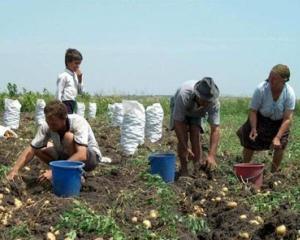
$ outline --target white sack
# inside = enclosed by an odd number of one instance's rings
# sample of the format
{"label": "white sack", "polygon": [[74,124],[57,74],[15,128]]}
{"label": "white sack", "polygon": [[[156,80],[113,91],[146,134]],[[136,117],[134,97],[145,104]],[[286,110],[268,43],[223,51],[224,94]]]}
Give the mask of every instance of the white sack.
{"label": "white sack", "polygon": [[19,128],[20,118],[21,105],[19,101],[5,98],[4,102],[4,114],[3,119],[4,125],[5,127],[9,127],[12,129],[17,129]]}
{"label": "white sack", "polygon": [[97,104],[95,103],[91,103],[90,101],[88,108],[88,118],[96,118],[97,108]]}
{"label": "white sack", "polygon": [[45,118],[44,109],[46,105],[45,101],[42,99],[37,99],[35,111],[35,119],[36,123],[38,126],[44,123],[45,122]]}
{"label": "white sack", "polygon": [[163,124],[164,112],[162,107],[160,103],[156,103],[152,105],[147,107],[146,112],[146,120],[145,135],[148,140],[153,143],[156,142],[162,138],[162,130]]}
{"label": "white sack", "polygon": [[85,115],[85,104],[82,102],[77,102],[77,109],[76,113],[81,116],[84,117]]}
{"label": "white sack", "polygon": [[124,154],[128,156],[134,154],[137,149],[138,146],[144,143],[145,129],[145,110],[143,105],[136,101],[123,101],[124,116],[123,119],[121,130],[121,143],[122,149]]}

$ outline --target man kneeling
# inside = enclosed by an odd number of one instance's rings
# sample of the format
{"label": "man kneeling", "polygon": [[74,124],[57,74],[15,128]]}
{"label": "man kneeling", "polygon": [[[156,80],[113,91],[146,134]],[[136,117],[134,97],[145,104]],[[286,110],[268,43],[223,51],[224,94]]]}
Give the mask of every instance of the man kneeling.
{"label": "man kneeling", "polygon": [[[74,114],[68,115],[65,105],[59,101],[52,101],[46,105],[44,110],[46,119],[46,122],[39,127],[35,137],[32,141],[30,146],[25,149],[21,154],[7,177],[9,180],[13,180],[20,170],[35,156],[47,164],[48,164],[52,161],[59,160],[64,160],[81,161],[85,163],[84,171],[91,171],[96,168],[102,156],[97,142],[94,136],[94,134],[88,122],[81,116]],[[47,170],[38,178],[41,180],[52,179],[52,174],[51,170]],[[51,139],[53,144],[49,143]]]}

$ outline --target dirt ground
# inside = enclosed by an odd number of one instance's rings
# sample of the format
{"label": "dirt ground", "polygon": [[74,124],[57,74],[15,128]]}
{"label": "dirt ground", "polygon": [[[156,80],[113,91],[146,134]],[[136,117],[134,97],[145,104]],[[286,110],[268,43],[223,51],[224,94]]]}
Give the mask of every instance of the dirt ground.
{"label": "dirt ground", "polygon": [[[241,186],[238,192],[234,186],[229,184],[226,176],[233,173],[228,167],[228,170],[214,172],[210,175],[203,171],[199,171],[196,176],[179,178],[175,183],[171,185],[173,189],[179,197],[177,213],[184,216],[195,214],[195,208],[203,209],[203,218],[207,221],[210,228],[209,232],[194,235],[185,227],[178,225],[178,238],[183,239],[231,240],[246,239],[240,236],[241,232],[247,232],[251,236],[247,239],[257,240],[286,239],[290,240],[297,239],[300,228],[300,214],[289,209],[289,205],[283,204],[276,212],[260,214],[263,222],[258,225],[249,223],[249,220],[256,219],[258,214],[254,213],[244,200],[248,196],[256,194],[253,189]],[[96,171],[87,174],[79,200],[86,202],[88,206],[100,213],[106,214],[111,207],[121,208],[115,215],[116,222],[130,239],[136,239],[134,226],[130,222],[133,211],[147,209],[146,202],[154,196],[152,190],[147,188],[139,177],[139,173],[147,168],[147,163],[143,166],[135,166],[129,163],[130,159],[122,156],[119,144],[120,133],[118,129],[108,127],[106,120],[91,121],[92,127],[101,148],[102,154],[114,160],[112,164],[101,164]],[[13,226],[19,225],[25,222],[34,239],[45,239],[46,234],[52,226],[56,225],[60,215],[72,206],[73,198],[59,198],[52,194],[50,183],[38,184],[37,177],[47,166],[34,159],[15,181],[10,183],[3,179],[0,184],[1,204],[7,213],[1,212],[0,239],[10,239],[7,230]],[[17,155],[29,144],[33,135],[32,124],[34,118],[29,114],[23,116],[18,139],[0,142],[0,163],[10,167]],[[138,151],[142,152],[171,151],[176,151],[176,139],[173,133],[169,133],[165,125],[164,137],[162,141],[156,144],[147,143]],[[283,190],[285,185],[298,181],[300,177],[297,170],[293,170],[290,180],[286,178],[284,174],[266,174],[262,192],[273,191],[275,181],[281,181]],[[138,195],[138,199],[130,204],[118,200],[121,193],[133,191],[142,188],[142,193]],[[278,237],[275,232],[275,228],[283,223],[288,229],[286,236]],[[77,239],[95,239],[98,235],[82,232],[77,235]],[[227,201],[234,201],[238,203],[234,209],[227,206]],[[153,222],[153,228],[158,230],[163,227]],[[222,161],[226,161],[230,164],[229,156],[218,159]],[[15,197],[22,202],[22,206],[16,206]],[[68,232],[68,229],[61,229],[61,236]],[[247,219],[241,220],[240,215],[247,215]],[[4,217],[7,222],[3,224]]]}

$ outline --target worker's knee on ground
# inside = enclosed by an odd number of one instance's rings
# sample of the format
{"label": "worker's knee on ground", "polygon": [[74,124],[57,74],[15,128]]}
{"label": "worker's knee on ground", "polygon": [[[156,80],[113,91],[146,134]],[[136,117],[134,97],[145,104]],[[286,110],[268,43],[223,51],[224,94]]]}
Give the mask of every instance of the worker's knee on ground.
{"label": "worker's knee on ground", "polygon": [[34,149],[34,155],[38,157],[41,155],[42,151],[42,149]]}
{"label": "worker's knee on ground", "polygon": [[63,137],[64,141],[65,142],[70,143],[74,141],[74,137],[73,133],[69,132],[66,132],[64,135],[64,139]]}

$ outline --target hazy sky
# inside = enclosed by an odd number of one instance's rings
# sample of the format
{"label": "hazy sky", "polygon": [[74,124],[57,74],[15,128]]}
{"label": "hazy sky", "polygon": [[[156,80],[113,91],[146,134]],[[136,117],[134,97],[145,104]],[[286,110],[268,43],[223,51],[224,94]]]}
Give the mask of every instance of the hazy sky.
{"label": "hazy sky", "polygon": [[295,88],[296,94],[300,91],[300,26],[300,0],[228,0],[186,1],[154,0],[126,1],[116,0],[48,1],[38,0],[34,1],[0,0],[0,90],[4,90],[8,82],[13,82],[26,89],[39,91],[45,88],[55,92],[57,75],[64,69],[64,54],[67,47],[76,48],[82,52],[84,59],[82,68],[85,78],[85,89],[92,93],[109,94],[113,93],[148,94],[172,94],[179,85],[186,80],[197,79],[207,76],[213,77],[224,95],[250,95],[258,83],[266,78],[271,67],[278,63],[285,63],[291,67],[291,85]]}

